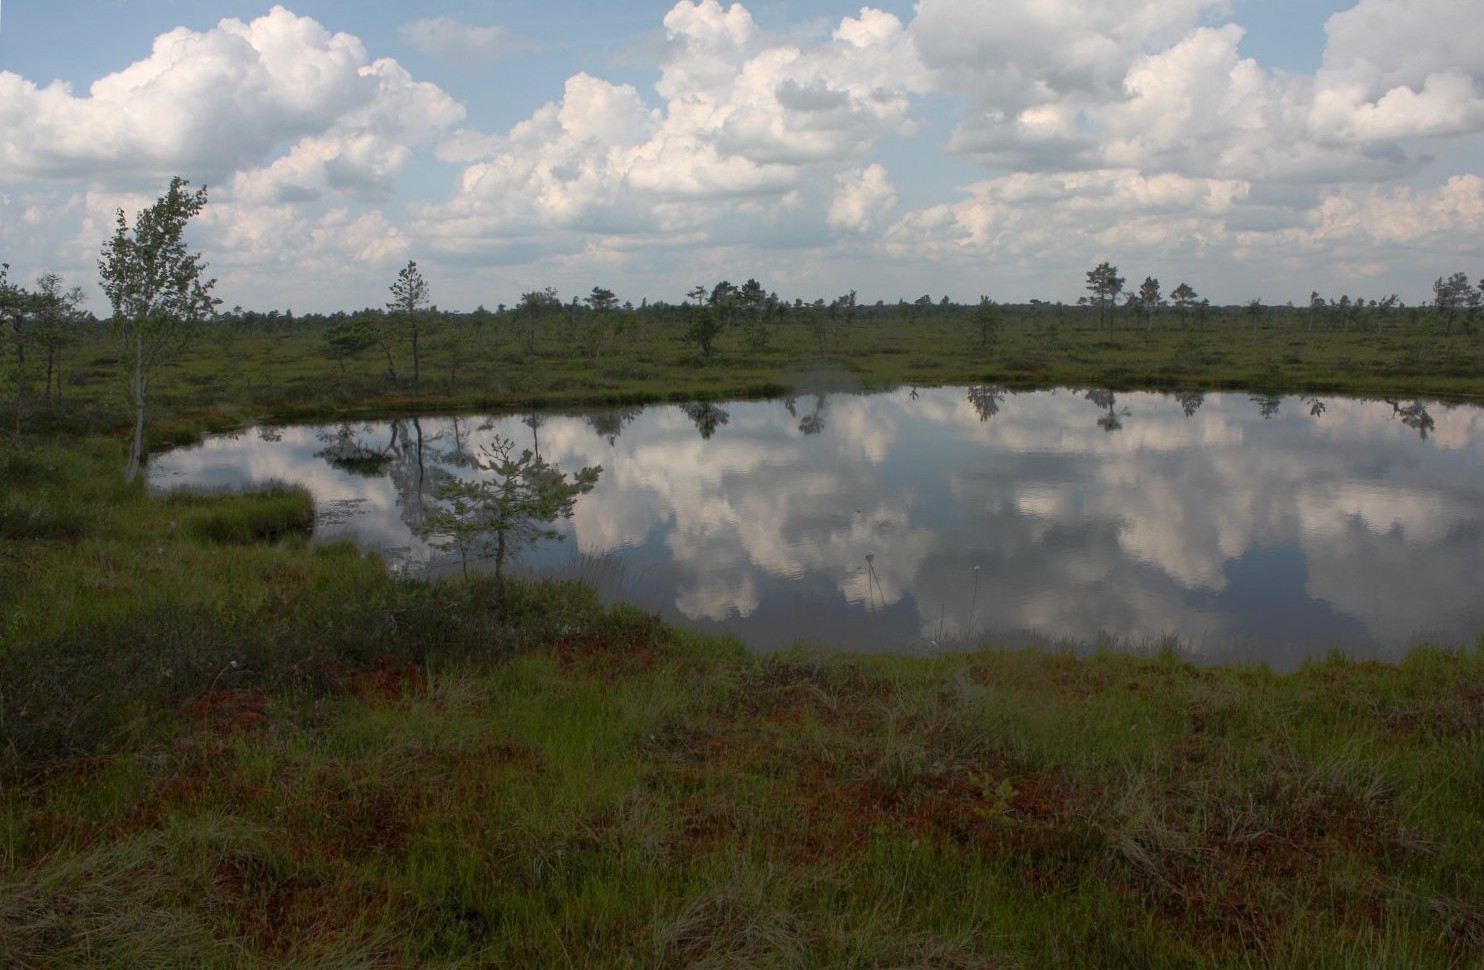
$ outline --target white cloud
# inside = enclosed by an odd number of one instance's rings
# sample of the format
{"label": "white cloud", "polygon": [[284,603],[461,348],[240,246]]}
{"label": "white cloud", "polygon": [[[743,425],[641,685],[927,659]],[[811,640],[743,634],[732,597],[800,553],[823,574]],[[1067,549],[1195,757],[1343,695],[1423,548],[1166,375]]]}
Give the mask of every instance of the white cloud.
{"label": "white cloud", "polygon": [[1234,180],[1196,179],[1169,174],[1147,176],[1131,169],[1049,174],[1017,174],[970,185],[968,198],[953,204],[934,206],[908,213],[884,233],[884,249],[896,257],[957,254],[1082,260],[1087,251],[1109,246],[1123,252],[1155,253],[1176,248],[1202,248],[1224,235],[1223,218],[1248,191],[1247,183]]}
{"label": "white cloud", "polygon": [[1244,32],[1234,24],[1218,29],[1200,28],[1162,52],[1141,57],[1130,68],[1124,82],[1127,98],[1106,108],[1098,118],[1107,133],[1104,156],[1118,164],[1179,170],[1186,174],[1222,174],[1255,178],[1270,166],[1274,146],[1286,143],[1295,133],[1295,121],[1285,114],[1285,91],[1251,59],[1240,58],[1236,50]]}
{"label": "white cloud", "polygon": [[1313,111],[1313,123],[1318,132],[1344,141],[1365,142],[1429,136],[1471,134],[1484,129],[1484,89],[1475,77],[1456,71],[1444,71],[1428,75],[1418,90],[1405,86],[1394,87],[1374,101],[1367,101],[1361,87],[1347,85],[1324,88],[1317,94]]}
{"label": "white cloud", "polygon": [[968,111],[950,141],[950,149],[1000,162],[1015,160],[1053,164],[1058,157],[1072,168],[1094,144],[1080,128],[1078,115],[1121,98],[1126,74],[1140,56],[1178,40],[1204,14],[1226,10],[1227,4],[1218,0],[1071,0],[1052,4],[1030,0],[922,0],[909,31],[925,65],[940,89],[966,97]]}
{"label": "white cloud", "polygon": [[1116,94],[1130,65],[1137,56],[1175,41],[1208,12],[1223,11],[1229,6],[1224,0],[1064,0],[1052,4],[1037,0],[921,0],[910,32],[923,59],[945,88],[970,96],[982,106],[1012,114],[1030,106],[1056,101],[1071,95],[1098,97]]}
{"label": "white cloud", "polygon": [[835,229],[849,233],[862,233],[876,228],[896,205],[898,196],[889,179],[885,168],[879,164],[873,164],[862,170],[842,173],[836,179],[837,189],[828,214],[829,224]]}
{"label": "white cloud", "polygon": [[724,11],[714,0],[694,4],[681,0],[666,18],[671,53],[654,88],[666,103],[664,135],[674,143],[697,142],[716,152],[721,159],[738,158],[759,166],[846,162],[866,150],[884,133],[909,131],[909,94],[920,86],[922,74],[915,51],[898,18],[866,7],[857,18],[844,18],[826,41],[807,48],[786,44],[762,45],[750,16],[738,3]]}
{"label": "white cloud", "polygon": [[428,124],[446,123],[463,110],[435,86],[415,83],[391,61],[371,61],[359,40],[346,34],[332,34],[316,22],[277,6],[249,24],[229,18],[205,33],[179,28],[157,38],[149,57],[96,81],[82,98],[61,81],[42,87],[11,73],[0,73],[0,164],[14,178],[80,178],[103,181],[186,173],[197,179],[213,179],[252,166],[300,139],[318,136],[348,121],[359,131],[373,130],[390,115],[395,119],[385,137],[393,142],[409,133],[413,116]]}
{"label": "white cloud", "polygon": [[503,137],[490,139],[463,133],[447,149],[454,157],[483,149],[483,156],[465,167],[453,198],[447,204],[422,207],[417,211],[422,231],[453,249],[477,248],[482,242],[534,233],[609,225],[622,232],[661,227],[660,216],[628,191],[629,174],[644,163],[640,150],[660,128],[659,114],[646,106],[632,86],[614,85],[583,73],[568,79],[562,101],[545,105]]}
{"label": "white cloud", "polygon": [[[428,251],[462,264],[538,266],[519,285],[622,274],[637,295],[677,295],[694,279],[752,273],[804,294],[859,285],[870,298],[946,290],[961,298],[1016,282],[1010,298],[1075,296],[1084,261],[1111,257],[1157,275],[1220,264],[1221,298],[1241,298],[1303,276],[1299,295],[1359,280],[1413,297],[1459,253],[1484,244],[1476,160],[1484,124],[1484,21],[1455,0],[1362,0],[1329,20],[1322,68],[1310,76],[1271,70],[1243,53],[1242,6],[1211,0],[920,0],[909,21],[870,7],[805,24],[761,23],[743,4],[680,0],[662,16],[647,80],[623,84],[580,70],[515,114],[525,119],[500,131],[459,130],[463,105],[360,42],[277,5],[259,18],[160,33],[146,57],[81,89],[0,73],[0,242],[11,262],[90,270],[114,202],[132,212],[175,173],[212,186],[211,204],[198,226],[217,273],[252,293],[320,294],[319,307],[361,302],[389,261]],[[472,26],[432,9],[401,29],[407,42],[443,60],[489,60],[519,41],[508,29]],[[486,302],[490,276],[469,277],[443,290]],[[966,267],[989,278],[960,293]]]}
{"label": "white cloud", "polygon": [[1228,12],[1226,4],[1195,1],[1040,4],[1027,0],[989,5],[979,0],[923,0],[910,31],[936,82],[966,99],[963,116],[947,147],[991,166],[1043,171],[1127,167],[1199,177],[1338,182],[1400,177],[1415,172],[1422,161],[1399,142],[1418,137],[1474,135],[1484,130],[1484,28],[1465,6],[1445,0],[1367,0],[1330,20],[1324,68],[1314,77],[1273,74],[1239,53],[1240,25],[1205,26],[1200,21]]}
{"label": "white cloud", "polygon": [[1470,134],[1484,130],[1484,22],[1469,5],[1449,0],[1362,0],[1351,9],[1332,16],[1326,24],[1328,39],[1323,66],[1317,76],[1312,125],[1318,135],[1348,141],[1369,141],[1428,136]]}
{"label": "white cloud", "polygon": [[1449,247],[1476,248],[1484,243],[1484,178],[1470,174],[1454,177],[1437,189],[1358,187],[1338,191],[1326,198],[1319,208],[1317,223],[1304,237],[1314,245],[1347,243],[1368,245],[1415,244],[1430,241],[1441,250]]}
{"label": "white cloud", "polygon": [[467,24],[448,16],[438,16],[419,20],[403,26],[400,32],[404,40],[420,51],[430,56],[462,64],[471,64],[491,60],[508,51],[520,47],[524,41],[507,29],[499,26],[478,26]]}
{"label": "white cloud", "polygon": [[[750,14],[739,4],[724,8],[714,0],[682,0],[666,15],[667,51],[655,89],[664,105],[651,109],[635,88],[580,74],[568,79],[561,101],[545,105],[501,137],[462,131],[442,145],[443,158],[467,162],[455,197],[448,204],[421,208],[421,228],[450,252],[496,251],[512,238],[536,233],[558,249],[586,248],[590,240],[575,235],[563,242],[553,235],[584,230],[613,234],[678,233],[770,221],[771,215],[795,209],[815,167],[828,172],[864,154],[883,133],[908,131],[909,93],[919,72],[911,45],[898,18],[867,8],[857,17],[843,19],[827,40],[808,48],[763,42]],[[873,165],[855,188],[855,204],[887,205],[884,171]],[[841,219],[874,219],[863,209],[849,217],[842,208]]]}
{"label": "white cloud", "polygon": [[387,212],[364,208],[391,198],[395,177],[409,165],[415,151],[462,118],[464,109],[439,87],[416,80],[393,59],[371,59],[360,41],[277,6],[253,21],[225,20],[203,33],[179,28],[158,38],[149,57],[95,82],[81,98],[60,82],[41,89],[13,75],[0,74],[0,159],[12,177],[39,179],[78,177],[92,183],[75,240],[67,245],[68,261],[86,264],[110,229],[115,206],[131,216],[154,198],[131,187],[156,182],[177,173],[211,187],[210,203],[193,229],[228,294],[272,292],[274,300],[314,300],[326,280],[378,273],[405,254],[410,243]]}

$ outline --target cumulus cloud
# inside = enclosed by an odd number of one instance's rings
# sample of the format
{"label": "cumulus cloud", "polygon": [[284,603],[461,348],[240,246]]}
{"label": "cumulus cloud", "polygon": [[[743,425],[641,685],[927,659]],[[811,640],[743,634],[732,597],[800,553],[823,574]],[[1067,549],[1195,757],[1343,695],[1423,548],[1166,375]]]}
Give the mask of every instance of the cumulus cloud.
{"label": "cumulus cloud", "polygon": [[[1484,179],[1471,174],[1454,176],[1436,188],[1366,184],[1306,187],[1295,193],[1274,192],[1269,184],[1236,179],[1189,178],[1172,174],[1146,175],[1133,168],[1045,174],[1022,173],[974,183],[959,201],[907,210],[882,231],[876,245],[898,265],[925,267],[941,263],[965,266],[995,265],[1022,273],[1077,280],[1086,267],[1110,254],[1131,274],[1169,274],[1171,265],[1198,266],[1202,260],[1221,260],[1221,282],[1228,286],[1234,267],[1250,273],[1252,292],[1270,301],[1305,298],[1313,288],[1361,286],[1368,295],[1422,290],[1431,278],[1457,264],[1457,253],[1484,248]],[[1020,298],[1040,295],[1033,289],[1011,294]],[[1204,293],[1199,277],[1190,280]]]}
{"label": "cumulus cloud", "polygon": [[1179,170],[1187,174],[1223,174],[1254,178],[1271,168],[1274,148],[1291,142],[1303,118],[1295,118],[1287,102],[1288,92],[1252,60],[1239,57],[1237,48],[1244,32],[1234,24],[1217,29],[1201,27],[1164,51],[1140,57],[1131,65],[1124,81],[1125,98],[1109,106],[1098,118],[1106,134],[1104,157],[1113,163]]}
{"label": "cumulus cloud", "polygon": [[81,179],[89,183],[75,240],[63,247],[69,261],[86,265],[111,226],[115,206],[131,214],[154,200],[133,187],[160,183],[171,174],[186,174],[195,184],[211,183],[211,202],[192,231],[204,239],[224,292],[260,292],[270,283],[275,299],[310,299],[326,278],[346,279],[359,271],[374,273],[405,254],[409,242],[389,213],[369,208],[391,198],[395,177],[410,164],[417,146],[430,143],[463,117],[464,108],[438,86],[416,80],[393,59],[371,57],[359,40],[277,6],[251,22],[229,19],[206,31],[174,30],[157,38],[149,56],[93,83],[81,97],[60,81],[43,88],[12,74],[0,74],[0,166],[13,178],[30,180]]}
{"label": "cumulus cloud", "polygon": [[862,233],[876,228],[897,204],[897,192],[889,180],[885,167],[879,164],[873,164],[862,170],[842,173],[836,179],[836,192],[828,213],[829,225],[842,232]]}
{"label": "cumulus cloud", "polygon": [[149,57],[96,81],[82,97],[61,81],[43,87],[9,72],[0,73],[0,165],[14,177],[104,180],[189,172],[208,180],[251,167],[301,139],[336,133],[346,145],[337,155],[347,178],[376,178],[390,148],[425,126],[451,123],[463,109],[433,85],[415,82],[392,61],[370,59],[359,39],[343,33],[332,34],[315,21],[278,6],[249,23],[229,18],[205,33],[179,28],[157,38]]}
{"label": "cumulus cloud", "polygon": [[[1480,179],[1466,170],[1484,127],[1484,21],[1453,0],[1363,0],[1328,21],[1322,68],[1309,75],[1272,70],[1243,53],[1242,6],[1219,0],[921,0],[907,20],[871,7],[804,25],[760,23],[742,3],[678,0],[661,18],[648,81],[623,84],[579,71],[506,130],[459,129],[465,110],[453,97],[351,37],[277,5],[259,18],[161,33],[146,57],[81,89],[0,73],[0,187],[26,203],[0,198],[0,239],[14,251],[37,239],[75,265],[89,266],[114,201],[132,210],[172,173],[212,184],[212,203],[200,224],[224,279],[315,289],[324,282],[294,268],[324,267],[338,279],[378,271],[415,248],[461,264],[537,264],[557,282],[599,269],[680,291],[668,274],[728,276],[737,261],[810,294],[830,272],[835,286],[874,256],[873,282],[910,293],[956,285],[963,267],[1025,282],[1019,297],[1067,295],[1056,279],[1078,279],[1088,257],[1163,265],[1220,259],[1223,281],[1243,275],[1256,285],[1303,274],[1302,294],[1325,279],[1374,279],[1482,244]],[[520,41],[507,30],[432,15],[402,27],[404,40],[433,57],[462,62],[489,60]],[[410,170],[420,175],[414,200],[398,198]]]}
{"label": "cumulus cloud", "polygon": [[[451,202],[419,210],[425,228],[450,250],[491,250],[513,236],[556,229],[625,234],[704,230],[739,218],[748,224],[797,207],[815,169],[829,172],[862,156],[884,133],[910,133],[909,107],[922,73],[903,24],[895,16],[868,8],[839,22],[828,38],[809,46],[767,41],[743,5],[724,7],[715,0],[680,0],[665,17],[666,50],[654,88],[662,103],[651,107],[636,89],[579,73],[568,80],[561,101],[549,103],[502,136],[463,131],[443,143],[442,157],[467,163]],[[854,186],[856,205],[886,205],[884,172],[875,167]],[[871,220],[876,214],[840,208],[839,220]]]}
{"label": "cumulus cloud", "polygon": [[1466,6],[1447,0],[1362,0],[1351,9],[1332,16],[1326,24],[1328,39],[1323,66],[1317,76],[1312,122],[1316,133],[1341,140],[1365,141],[1471,133],[1484,129],[1484,22]]}
{"label": "cumulus cloud", "polygon": [[446,146],[445,154],[454,157],[472,152],[477,159],[463,169],[454,198],[447,204],[423,207],[418,214],[425,231],[457,249],[480,246],[480,240],[496,240],[529,233],[610,225],[617,229],[662,228],[661,216],[627,190],[630,172],[644,163],[638,152],[661,126],[659,114],[645,105],[635,89],[581,74],[567,80],[562,101],[546,104],[502,138],[484,139],[467,132]]}
{"label": "cumulus cloud", "polygon": [[82,97],[60,82],[42,88],[12,74],[0,74],[0,164],[14,179],[83,179],[93,187],[69,204],[79,217],[73,238],[59,247],[62,265],[89,265],[118,208],[131,215],[154,200],[133,186],[157,183],[173,174],[187,174],[195,184],[211,183],[211,202],[192,231],[205,242],[224,292],[258,292],[271,283],[275,299],[310,299],[326,278],[345,279],[359,268],[372,274],[405,254],[409,242],[387,213],[365,207],[388,200],[395,176],[409,164],[416,149],[462,118],[464,108],[436,86],[416,80],[394,60],[370,57],[359,40],[277,6],[251,22],[229,19],[204,32],[176,29],[156,39],[149,57],[96,81]]}
{"label": "cumulus cloud", "polygon": [[963,113],[947,147],[990,166],[1042,171],[1127,167],[1205,177],[1334,182],[1397,177],[1415,172],[1423,160],[1401,142],[1421,137],[1472,135],[1484,131],[1484,27],[1461,6],[1448,0],[1366,0],[1329,20],[1324,66],[1314,77],[1272,73],[1238,53],[1241,26],[1209,23],[1230,13],[1227,4],[1198,0],[1041,3],[1019,0],[989,6],[981,0],[925,0],[909,29],[928,71],[939,87],[964,97]]}
{"label": "cumulus cloud", "polygon": [[433,57],[462,64],[470,64],[491,60],[508,51],[520,47],[524,42],[508,29],[498,26],[475,26],[447,16],[439,16],[419,20],[403,26],[399,32],[404,40],[418,50]]}
{"label": "cumulus cloud", "polygon": [[1148,251],[1199,248],[1224,233],[1223,218],[1249,189],[1242,181],[1188,178],[1171,174],[1149,176],[1132,169],[1044,174],[1016,174],[971,185],[964,201],[911,211],[884,232],[886,250],[901,257],[928,253],[1063,258],[1061,250],[1069,247],[1077,251],[1115,244],[1121,249]]}
{"label": "cumulus cloud", "polygon": [[1227,9],[1221,0],[1081,0],[1052,4],[1023,0],[922,0],[909,31],[927,71],[939,88],[966,98],[965,116],[950,139],[950,149],[1001,163],[1054,164],[1059,156],[1065,167],[1076,167],[1096,145],[1082,129],[1080,117],[1094,107],[1120,100],[1128,71],[1139,57],[1176,41],[1206,13]]}
{"label": "cumulus cloud", "polygon": [[1314,241],[1394,244],[1413,244],[1428,240],[1441,243],[1469,240],[1475,245],[1484,235],[1484,179],[1471,174],[1453,177],[1441,188],[1418,190],[1403,186],[1388,190],[1373,186],[1340,191],[1326,198],[1319,208],[1319,220],[1307,236]]}
{"label": "cumulus cloud", "polygon": [[1117,94],[1128,68],[1138,56],[1178,40],[1205,13],[1228,9],[1225,0],[1073,0],[1049,4],[1032,0],[921,0],[910,32],[927,67],[945,88],[970,96],[981,106],[1010,114],[1069,96],[1100,97]]}

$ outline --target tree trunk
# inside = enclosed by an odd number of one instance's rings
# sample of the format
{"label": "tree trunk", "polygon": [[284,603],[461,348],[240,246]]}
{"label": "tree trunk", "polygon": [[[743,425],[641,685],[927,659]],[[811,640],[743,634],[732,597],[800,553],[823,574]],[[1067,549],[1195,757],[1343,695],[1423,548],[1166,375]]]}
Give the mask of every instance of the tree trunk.
{"label": "tree trunk", "polygon": [[13,437],[18,442],[21,437],[25,386],[24,353],[18,325],[15,340],[17,361],[16,378],[16,399]]}
{"label": "tree trunk", "polygon": [[129,462],[126,474],[126,483],[132,483],[137,476],[142,463],[142,447],[145,419],[146,384],[144,372],[143,328],[136,336],[136,354],[132,396],[136,407],[136,420]]}
{"label": "tree trunk", "polygon": [[411,336],[412,352],[414,371],[414,386],[420,385],[420,368],[419,335],[417,324],[414,322],[411,327]]}
{"label": "tree trunk", "polygon": [[25,366],[25,354],[20,319],[17,315],[14,326],[14,340],[16,355],[16,404],[14,426],[14,437],[17,442],[21,439],[26,379]]}
{"label": "tree trunk", "polygon": [[503,527],[496,530],[497,542],[495,558],[495,570],[496,594],[500,601],[504,602],[505,586],[503,568],[506,555],[506,531]]}

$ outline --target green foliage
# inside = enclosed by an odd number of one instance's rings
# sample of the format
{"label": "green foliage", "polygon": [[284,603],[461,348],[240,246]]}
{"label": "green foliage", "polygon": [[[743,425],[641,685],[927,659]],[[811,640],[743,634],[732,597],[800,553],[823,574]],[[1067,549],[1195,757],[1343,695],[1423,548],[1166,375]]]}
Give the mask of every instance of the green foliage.
{"label": "green foliage", "polygon": [[132,231],[122,209],[117,210],[115,235],[105,243],[98,263],[101,285],[113,308],[113,326],[127,370],[129,396],[136,413],[135,429],[126,478],[132,482],[142,462],[145,415],[151,380],[164,360],[179,354],[192,326],[211,314],[219,301],[209,296],[215,280],[201,280],[206,267],[199,254],[187,251],[184,238],[186,224],[206,206],[206,188],[188,194],[188,182],[175,176],[166,193],[153,206],[138,213]]}
{"label": "green foliage", "polygon": [[716,339],[724,331],[724,326],[716,312],[710,306],[697,305],[690,308],[688,314],[689,325],[683,335],[686,341],[695,344],[704,359],[710,360]]}
{"label": "green foliage", "polygon": [[[631,609],[604,609],[590,588],[471,575],[465,584],[400,579],[354,548],[272,540],[304,527],[305,496],[151,497],[105,473],[117,455],[113,438],[72,438],[62,427],[0,457],[0,965],[433,965],[1468,966],[1484,944],[1480,770],[1484,654],[1421,650],[1397,666],[1330,661],[1289,675],[1126,656],[992,651],[935,658],[747,654],[736,642],[669,628]],[[718,366],[696,369],[690,307],[649,305],[597,366],[580,340],[554,340],[568,312],[552,291],[535,292],[528,308],[449,321],[458,348],[431,347],[420,392],[389,400],[385,384],[318,352],[333,319],[240,314],[233,344],[194,343],[160,364],[159,433],[175,440],[254,416],[589,403],[597,433],[622,434],[625,409],[647,399],[681,403],[704,435],[723,427],[727,395],[784,392],[819,378],[818,339],[809,312],[776,317],[768,346],[745,354],[747,302],[731,287],[707,309],[740,324],[713,334]],[[1201,331],[1155,330],[1132,341],[1071,306],[1005,307],[994,357],[952,353],[977,339],[976,309],[927,302],[920,307],[817,307],[837,367],[853,384],[959,383],[987,421],[1006,387],[1103,383],[1368,392],[1391,399],[1399,420],[1423,432],[1432,420],[1414,395],[1481,393],[1484,349],[1461,325],[1435,333],[1436,315],[1343,300],[1264,312],[1211,308]],[[63,421],[110,430],[125,421],[107,393],[117,351],[81,326]],[[441,357],[466,355],[456,377]]]}
{"label": "green foliage", "polygon": [[999,342],[1000,330],[1003,323],[1003,315],[997,303],[986,296],[981,296],[978,306],[975,308],[973,320],[978,332],[978,344],[981,351],[987,351],[994,348]]}
{"label": "green foliage", "polygon": [[1466,333],[1472,333],[1475,319],[1484,303],[1484,293],[1474,287],[1466,273],[1457,272],[1445,279],[1440,276],[1432,286],[1435,294],[1434,307],[1444,331],[1450,331],[1460,321]]}
{"label": "green foliage", "polygon": [[557,518],[570,518],[577,499],[595,488],[602,467],[585,467],[568,479],[563,472],[526,448],[517,453],[513,441],[498,436],[473,460],[479,479],[452,478],[438,487],[436,497],[446,505],[427,514],[420,531],[439,540],[434,544],[457,551],[466,578],[469,560],[493,559],[497,581],[502,579],[505,562],[542,539],[560,539],[563,534],[550,526]]}
{"label": "green foliage", "polygon": [[1147,277],[1141,285],[1137,294],[1130,298],[1130,303],[1145,319],[1146,329],[1152,329],[1155,311],[1165,302],[1160,290],[1160,283],[1156,278]]}
{"label": "green foliage", "polygon": [[[1484,393],[1484,344],[1455,325],[1451,333],[1439,332],[1433,311],[1370,300],[1346,331],[1332,324],[1328,300],[1317,317],[1308,307],[1267,307],[1259,326],[1243,307],[1192,308],[1188,320],[1204,312],[1195,354],[1191,328],[1153,327],[1137,314],[1117,312],[1100,328],[1095,310],[1047,303],[1002,306],[994,353],[948,352],[979,347],[978,306],[931,306],[911,318],[912,304],[858,305],[853,312],[839,304],[831,321],[829,303],[772,305],[769,342],[763,350],[748,347],[746,326],[712,331],[712,357],[704,368],[700,346],[685,335],[706,296],[680,304],[655,303],[612,314],[600,357],[594,360],[585,337],[596,315],[579,303],[573,339],[563,338],[570,311],[552,291],[536,291],[519,306],[481,313],[439,315],[442,338],[424,346],[421,386],[390,389],[369,358],[337,358],[326,353],[326,332],[354,317],[374,323],[386,316],[381,308],[349,314],[294,315],[236,312],[221,326],[236,338],[193,342],[162,365],[151,391],[151,432],[167,440],[259,416],[301,419],[393,412],[626,406],[642,402],[704,400],[811,389],[822,365],[858,386],[992,383],[1012,388],[1116,384],[1122,389],[1177,386],[1358,394],[1380,397],[1456,397]],[[68,406],[30,407],[26,419],[36,428],[124,426],[130,418],[111,391],[118,349],[103,342],[105,332],[82,321],[63,376]],[[1298,362],[1270,373],[1267,364],[1293,355]],[[33,364],[38,389],[43,364]]]}
{"label": "green foliage", "polygon": [[336,361],[344,375],[346,362],[359,356],[367,350],[379,344],[382,336],[374,320],[365,316],[358,315],[336,321],[324,330],[322,338],[322,351],[326,357]]}
{"label": "green foliage", "polygon": [[431,306],[431,290],[414,261],[409,261],[389,288],[393,298],[387,303],[387,314],[383,319],[381,338],[388,364],[388,376],[395,381],[397,377],[394,358],[394,349],[400,335],[405,334],[409,343],[413,366],[414,384],[419,384],[421,379],[422,348],[421,339],[426,328],[425,311]]}
{"label": "green foliage", "polygon": [[1098,309],[1100,327],[1106,324],[1108,310],[1116,301],[1118,294],[1122,292],[1125,279],[1117,275],[1117,268],[1104,261],[1087,273],[1086,289],[1091,292]]}
{"label": "green foliage", "polygon": [[1178,309],[1181,326],[1185,326],[1187,313],[1192,306],[1196,305],[1199,298],[1195,290],[1186,283],[1182,281],[1170,294]]}
{"label": "green foliage", "polygon": [[12,353],[4,355],[4,364],[0,371],[7,379],[3,382],[11,385],[16,397],[15,413],[16,417],[15,437],[19,438],[23,402],[27,383],[24,326],[32,298],[23,288],[10,282],[8,278],[9,264],[0,262],[0,327],[6,332]]}
{"label": "green foliage", "polygon": [[525,338],[525,351],[528,356],[537,353],[537,340],[538,332],[549,326],[560,314],[562,310],[561,298],[553,288],[548,287],[541,290],[534,290],[523,293],[521,299],[512,316]]}
{"label": "green foliage", "polygon": [[617,312],[619,304],[616,294],[611,290],[598,286],[594,286],[590,294],[583,299],[593,313],[600,315]]}

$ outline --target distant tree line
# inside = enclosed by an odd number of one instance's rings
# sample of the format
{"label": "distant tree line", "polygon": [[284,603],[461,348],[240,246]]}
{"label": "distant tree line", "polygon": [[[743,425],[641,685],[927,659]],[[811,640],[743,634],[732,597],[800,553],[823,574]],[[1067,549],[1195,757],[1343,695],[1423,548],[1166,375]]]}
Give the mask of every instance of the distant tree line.
{"label": "distant tree line", "polygon": [[[1379,329],[1386,320],[1397,318],[1404,311],[1411,310],[1410,318],[1415,322],[1431,321],[1444,333],[1460,332],[1473,335],[1484,301],[1484,278],[1475,284],[1465,272],[1456,272],[1446,278],[1440,276],[1433,285],[1434,298],[1430,303],[1409,309],[1395,293],[1376,298],[1344,295],[1328,299],[1313,291],[1301,314],[1289,303],[1285,317],[1294,321],[1301,320],[1305,329],[1358,330],[1372,325]],[[1136,290],[1127,290],[1117,267],[1105,261],[1086,272],[1086,288],[1091,296],[1079,298],[1078,305],[1097,309],[1099,327],[1112,326],[1120,306],[1125,314],[1152,329],[1157,316],[1168,317],[1171,309],[1181,328],[1193,321],[1204,322],[1213,311],[1210,301],[1200,297],[1194,288],[1183,281],[1165,298],[1159,279],[1148,275]],[[1225,316],[1240,313],[1254,328],[1282,308],[1266,306],[1259,298],[1237,307],[1219,308]]]}
{"label": "distant tree line", "polygon": [[[99,278],[112,310],[106,325],[85,309],[83,290],[45,272],[29,285],[11,279],[8,266],[0,262],[0,335],[9,344],[0,363],[0,380],[9,393],[6,420],[12,438],[21,436],[29,417],[59,407],[71,375],[117,367],[136,421],[131,468],[137,467],[153,376],[195,334],[207,334],[234,363],[240,337],[316,335],[315,347],[347,378],[384,379],[388,386],[421,388],[434,359],[456,384],[460,365],[479,353],[498,353],[516,368],[551,354],[603,361],[624,348],[669,341],[699,366],[773,352],[787,327],[821,359],[851,350],[851,333],[863,326],[962,326],[964,351],[986,357],[997,353],[1007,323],[1058,340],[1058,325],[1095,317],[1099,330],[1227,325],[1355,332],[1392,326],[1429,327],[1441,334],[1474,334],[1484,302],[1484,284],[1461,271],[1436,278],[1431,302],[1409,308],[1394,294],[1373,298],[1312,294],[1306,306],[1271,306],[1256,298],[1238,306],[1214,306],[1183,279],[1167,293],[1153,274],[1132,288],[1116,266],[1104,260],[1086,273],[1086,295],[1071,305],[1040,300],[1004,305],[986,295],[967,305],[933,295],[864,304],[853,290],[832,298],[786,299],[753,278],[696,285],[679,304],[642,299],[637,306],[602,284],[582,295],[565,296],[552,287],[531,288],[511,304],[456,313],[440,309],[433,301],[434,286],[411,260],[390,280],[384,304],[359,310],[318,313],[219,307],[201,257],[184,246],[185,225],[206,205],[205,188],[193,191],[178,177],[159,200],[130,223],[119,210],[115,233],[100,250]],[[95,345],[107,335],[114,340],[112,351],[84,359],[79,345]]]}

